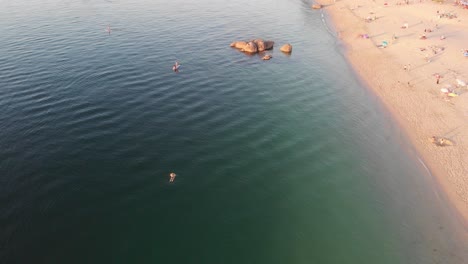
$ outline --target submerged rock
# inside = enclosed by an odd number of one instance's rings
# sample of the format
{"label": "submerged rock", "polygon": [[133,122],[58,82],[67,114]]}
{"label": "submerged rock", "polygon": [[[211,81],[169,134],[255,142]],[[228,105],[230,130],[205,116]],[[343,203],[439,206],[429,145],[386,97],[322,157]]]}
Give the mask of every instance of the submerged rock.
{"label": "submerged rock", "polygon": [[272,55],[268,55],[270,54],[266,55],[261,59],[264,60],[270,60],[272,57]]}

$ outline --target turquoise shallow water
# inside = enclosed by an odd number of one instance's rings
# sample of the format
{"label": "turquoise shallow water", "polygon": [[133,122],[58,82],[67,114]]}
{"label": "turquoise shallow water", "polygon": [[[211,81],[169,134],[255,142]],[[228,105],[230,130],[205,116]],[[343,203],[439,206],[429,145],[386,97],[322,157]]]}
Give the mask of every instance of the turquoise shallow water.
{"label": "turquoise shallow water", "polygon": [[[339,45],[322,20],[319,12],[311,10],[307,1],[79,1],[4,1],[0,3],[0,226],[0,262],[11,263],[431,263],[466,263],[468,258],[465,244],[457,238],[457,223],[412,150],[377,100],[356,79],[341,54]],[[274,40],[273,60],[264,63],[259,56],[248,56],[228,47],[232,40],[258,38]],[[282,54],[278,47],[288,41],[295,47],[291,55]],[[182,64],[180,73],[171,72],[171,66],[176,59]],[[174,183],[168,183],[168,174],[173,171],[178,175]],[[109,23],[112,30],[111,35],[104,31]]]}

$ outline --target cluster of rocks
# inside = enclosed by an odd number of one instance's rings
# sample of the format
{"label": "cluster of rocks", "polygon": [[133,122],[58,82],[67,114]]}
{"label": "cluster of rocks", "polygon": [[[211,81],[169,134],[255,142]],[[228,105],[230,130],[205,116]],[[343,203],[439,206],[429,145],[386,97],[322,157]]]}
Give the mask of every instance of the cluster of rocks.
{"label": "cluster of rocks", "polygon": [[[254,54],[255,53],[262,52],[266,50],[270,50],[273,49],[274,43],[273,41],[268,41],[261,39],[256,39],[247,42],[245,41],[236,41],[230,44],[231,47],[241,50],[241,51]],[[283,52],[287,53],[291,53],[292,52],[292,48],[291,44],[285,44],[279,49]],[[272,58],[272,56],[267,54],[261,59],[266,60],[268,60]]]}
{"label": "cluster of rocks", "polygon": [[241,41],[236,41],[230,44],[230,46],[239,49],[244,52],[251,53],[263,52],[263,51],[272,49],[275,42],[271,41],[265,41],[261,39],[254,39],[256,40],[248,41],[249,42]]}

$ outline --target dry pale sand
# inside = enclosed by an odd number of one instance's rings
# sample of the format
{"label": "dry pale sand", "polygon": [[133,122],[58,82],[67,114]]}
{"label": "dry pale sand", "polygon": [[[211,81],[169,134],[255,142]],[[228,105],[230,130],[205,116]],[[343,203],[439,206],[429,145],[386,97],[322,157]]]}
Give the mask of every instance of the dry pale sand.
{"label": "dry pale sand", "polygon": [[[454,5],[454,0],[441,4],[431,1],[410,0],[408,5],[404,0],[319,0],[332,20],[339,37],[345,45],[347,58],[357,73],[380,98],[383,103],[393,114],[418,151],[422,159],[429,168],[454,208],[468,235],[468,88],[457,85],[457,79],[468,82],[468,57],[464,57],[462,50],[468,49],[468,10]],[[453,146],[439,146],[430,140],[431,136],[443,137],[451,141]],[[458,96],[450,97],[441,92],[441,88],[452,88]],[[383,40],[389,44],[386,48],[379,47]],[[449,12],[456,14],[456,18],[445,17]],[[358,37],[361,34],[368,34],[369,38]],[[438,85],[435,74],[441,75]],[[428,39],[419,39],[424,33]],[[406,23],[409,28],[401,28]]]}

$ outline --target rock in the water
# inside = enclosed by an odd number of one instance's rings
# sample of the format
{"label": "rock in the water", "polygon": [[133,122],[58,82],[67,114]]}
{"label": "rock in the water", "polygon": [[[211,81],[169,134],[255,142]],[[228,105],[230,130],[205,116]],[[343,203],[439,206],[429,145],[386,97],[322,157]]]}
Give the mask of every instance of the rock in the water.
{"label": "rock in the water", "polygon": [[290,53],[292,52],[292,48],[291,44],[288,43],[288,44],[283,45],[280,49],[281,51],[286,53]]}
{"label": "rock in the water", "polygon": [[258,48],[256,44],[254,43],[256,42],[251,41],[247,43],[244,47],[243,49],[242,47],[242,51],[250,53],[256,53],[258,52]]}
{"label": "rock in the water", "polygon": [[266,50],[269,50],[273,48],[274,42],[272,41],[266,41],[262,39],[256,39],[248,42],[240,41],[236,41],[231,43],[230,46],[241,50],[245,52],[252,53],[262,52]]}
{"label": "rock in the water", "polygon": [[272,57],[272,55],[268,55],[270,54],[266,55],[261,59],[266,60],[270,60]]}
{"label": "rock in the water", "polygon": [[261,39],[256,39],[252,41],[257,45],[258,52],[261,52],[265,50],[265,44],[263,40]]}
{"label": "rock in the water", "polygon": [[243,49],[247,44],[247,42],[243,41],[236,41],[232,43],[231,42],[230,46],[238,49]]}
{"label": "rock in the water", "polygon": [[312,9],[320,9],[323,7],[319,4],[313,4],[312,7]]}
{"label": "rock in the water", "polygon": [[269,50],[273,49],[274,43],[274,41],[264,41],[264,48],[265,50]]}

